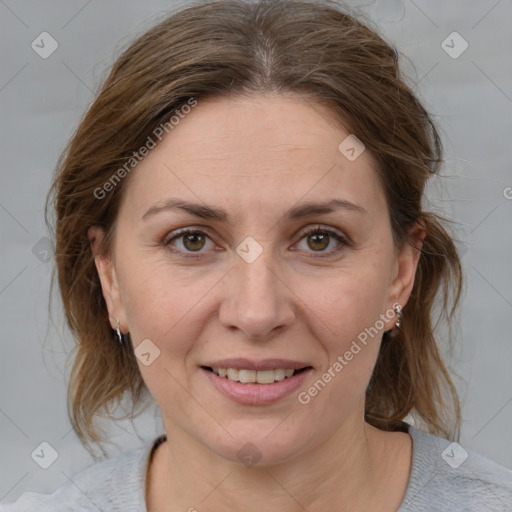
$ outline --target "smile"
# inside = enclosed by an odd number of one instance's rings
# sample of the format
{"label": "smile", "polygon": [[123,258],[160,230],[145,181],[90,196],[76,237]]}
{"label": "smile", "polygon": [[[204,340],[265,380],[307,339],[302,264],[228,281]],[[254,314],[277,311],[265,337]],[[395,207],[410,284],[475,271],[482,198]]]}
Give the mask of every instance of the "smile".
{"label": "smile", "polygon": [[[311,366],[296,368],[277,367],[262,369],[247,369],[245,364],[240,364],[238,369],[231,366],[201,366],[200,369],[202,374],[213,388],[229,399],[239,404],[254,406],[260,406],[269,405],[290,396],[299,388],[304,385],[305,381],[314,370]],[[266,366],[261,364],[256,366]]]}
{"label": "smile", "polygon": [[206,368],[208,369],[217,375],[235,382],[247,383],[272,384],[275,382],[284,380],[291,377],[295,374],[307,369],[303,368],[299,370],[291,369],[285,369],[263,370],[258,371],[247,369],[225,368]]}

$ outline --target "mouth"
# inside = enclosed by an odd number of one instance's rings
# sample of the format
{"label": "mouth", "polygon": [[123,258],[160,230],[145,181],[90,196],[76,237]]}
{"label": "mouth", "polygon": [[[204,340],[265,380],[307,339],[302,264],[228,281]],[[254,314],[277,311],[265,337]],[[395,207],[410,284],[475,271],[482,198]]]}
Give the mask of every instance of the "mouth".
{"label": "mouth", "polygon": [[303,361],[277,358],[258,360],[243,358],[230,358],[228,359],[206,361],[199,367],[203,376],[206,377],[206,382],[223,395],[233,401],[239,404],[254,406],[264,406],[272,404],[291,396],[297,389],[304,385],[314,372],[314,367]]}
{"label": "mouth", "polygon": [[280,381],[283,381],[312,368],[311,366],[307,366],[300,368],[281,368],[260,370],[226,367],[219,367],[201,366],[205,370],[211,372],[221,378],[224,378],[234,382],[245,384],[255,384],[270,385]]}
{"label": "mouth", "polygon": [[285,360],[269,360],[257,362],[237,359],[239,360],[227,360],[215,362],[200,366],[201,373],[212,388],[216,390],[229,399],[239,404],[253,406],[266,406],[277,402],[293,395],[312,375],[314,371],[313,366],[306,366],[302,363]]}

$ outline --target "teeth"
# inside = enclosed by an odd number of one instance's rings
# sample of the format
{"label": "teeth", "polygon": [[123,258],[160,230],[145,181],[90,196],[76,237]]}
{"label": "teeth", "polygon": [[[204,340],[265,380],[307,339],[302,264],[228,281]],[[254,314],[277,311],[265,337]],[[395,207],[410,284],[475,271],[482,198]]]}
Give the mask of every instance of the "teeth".
{"label": "teeth", "polygon": [[275,381],[274,376],[274,370],[269,370],[265,371],[260,371],[256,372],[256,381],[260,384],[270,384],[274,382]]}
{"label": "teeth", "polygon": [[256,382],[257,378],[257,373],[261,373],[262,372],[257,372],[253,370],[239,370],[238,373],[238,379],[229,377],[232,380],[237,380],[243,383],[252,383]]}
{"label": "teeth", "polygon": [[[278,369],[273,371],[273,376],[274,380],[278,381],[283,380],[286,378],[286,370]],[[291,373],[289,376],[293,374],[293,372],[292,370],[288,370],[292,372]]]}
{"label": "teeth", "polygon": [[291,369],[282,369],[258,371],[253,370],[228,368],[212,368],[213,372],[221,377],[226,377],[233,381],[244,383],[272,384],[276,381],[280,381],[290,377],[293,375],[295,370]]}
{"label": "teeth", "polygon": [[238,369],[228,368],[227,371],[227,376],[230,380],[234,380],[238,381],[239,379],[239,371]]}

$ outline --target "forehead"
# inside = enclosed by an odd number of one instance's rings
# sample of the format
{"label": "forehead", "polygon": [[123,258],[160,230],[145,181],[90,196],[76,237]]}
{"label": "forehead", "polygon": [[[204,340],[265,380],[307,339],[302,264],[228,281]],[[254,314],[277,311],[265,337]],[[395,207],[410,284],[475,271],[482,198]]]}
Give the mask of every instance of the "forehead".
{"label": "forehead", "polygon": [[385,206],[384,199],[371,156],[365,150],[354,160],[349,159],[339,148],[351,135],[348,129],[335,121],[329,111],[322,105],[293,95],[268,95],[200,100],[149,153],[133,171],[124,198],[130,205],[131,212],[140,218],[148,207],[169,196],[211,203],[227,203],[241,207],[250,205],[268,211],[288,207],[301,199],[315,200],[335,197],[336,191],[345,199],[365,204],[369,210]]}

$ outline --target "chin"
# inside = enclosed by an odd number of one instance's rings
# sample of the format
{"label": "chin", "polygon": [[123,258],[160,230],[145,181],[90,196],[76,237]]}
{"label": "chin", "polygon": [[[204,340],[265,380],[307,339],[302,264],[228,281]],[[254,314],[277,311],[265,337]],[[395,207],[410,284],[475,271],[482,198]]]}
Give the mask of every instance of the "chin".
{"label": "chin", "polygon": [[306,438],[299,428],[296,422],[286,425],[286,415],[279,415],[278,417],[258,420],[235,421],[231,423],[225,423],[226,431],[223,431],[220,438],[208,439],[203,438],[203,443],[213,452],[225,459],[249,467],[256,466],[260,467],[277,465],[292,460],[306,449]]}

